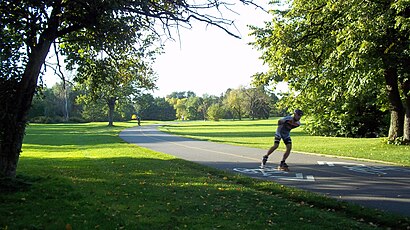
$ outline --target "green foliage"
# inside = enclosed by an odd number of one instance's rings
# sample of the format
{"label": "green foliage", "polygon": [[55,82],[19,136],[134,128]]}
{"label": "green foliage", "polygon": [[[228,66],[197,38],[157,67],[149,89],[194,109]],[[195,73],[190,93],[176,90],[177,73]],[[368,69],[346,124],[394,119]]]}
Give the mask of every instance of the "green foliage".
{"label": "green foliage", "polygon": [[187,92],[174,92],[166,97],[166,101],[172,105],[176,111],[176,115],[177,119],[192,120],[205,120],[209,118],[207,113],[209,109],[213,104],[217,104],[220,102],[220,98],[216,96],[211,95],[204,95],[201,97],[196,97],[194,92],[189,91]]}
{"label": "green foliage", "polygon": [[57,116],[53,117],[45,116],[37,116],[39,117],[34,117],[30,119],[30,123],[50,124],[63,123],[84,123],[87,121],[82,118],[80,117],[70,117],[69,120],[65,120],[63,117]]}
{"label": "green foliage", "polygon": [[31,119],[30,122],[35,123],[49,124],[58,123],[62,123],[66,121],[62,118],[64,117],[55,116],[53,117],[45,116],[39,116]]}
{"label": "green foliage", "polygon": [[41,88],[36,94],[33,99],[32,106],[29,113],[29,120],[33,122],[33,118],[45,116],[50,118],[58,116],[65,120],[65,121],[69,120],[71,116],[80,116],[80,110],[79,106],[75,103],[75,99],[77,96],[78,92],[74,90],[72,86],[67,83],[65,89],[63,88],[63,84],[57,83],[51,88]]}
{"label": "green foliage", "polygon": [[108,107],[103,101],[91,102],[93,103],[86,102],[81,99],[84,97],[78,97],[77,99],[77,103],[82,104],[82,109],[81,116],[87,121],[107,121],[108,113],[107,115]]}
{"label": "green foliage", "polygon": [[237,88],[239,89],[234,89],[228,90],[225,97],[224,102],[223,102],[226,108],[232,112],[233,116],[233,118],[238,118],[240,121],[244,115],[247,111],[246,109],[247,105],[245,100],[243,100],[244,96],[244,88]]}
{"label": "green foliage", "polygon": [[270,99],[263,86],[259,86],[261,87],[245,89],[244,91],[245,99],[249,113],[249,117],[253,119],[257,118],[258,119],[268,119],[270,116],[270,108],[275,106],[270,104]]}
{"label": "green foliage", "polygon": [[174,107],[176,111],[176,115],[177,119],[184,120],[188,119],[188,114],[187,110],[186,105],[187,98],[182,98],[180,99],[176,99],[175,102]]}
{"label": "green foliage", "polygon": [[56,102],[57,98],[52,90],[48,88],[45,88],[34,96],[32,104],[32,108],[30,109],[29,118],[30,120],[34,117],[38,117],[45,116],[49,117],[56,116],[57,114],[61,116],[61,114],[58,114],[57,109],[58,111],[58,106]]}
{"label": "green foliage", "polygon": [[[384,117],[386,109],[402,102],[386,98],[385,70],[390,69],[397,70],[398,84],[404,83],[408,70],[404,63],[409,61],[408,49],[409,45],[408,30],[403,29],[396,30],[400,21],[407,6],[400,0],[400,11],[393,10],[396,6],[386,2],[366,2],[353,0],[345,1],[336,1],[318,0],[312,1],[299,0],[292,1],[288,9],[272,11],[273,19],[262,28],[252,27],[256,41],[252,44],[264,53],[261,58],[271,67],[266,73],[254,75],[254,83],[266,85],[272,82],[287,82],[291,90],[290,94],[282,103],[282,107],[291,109],[301,108],[312,117],[311,123],[307,124],[312,133],[324,135],[357,136],[364,136],[373,130],[363,130],[372,125],[377,125],[378,134],[386,133]],[[365,122],[370,119],[374,121]]]}
{"label": "green foliage", "polygon": [[166,96],[166,98],[172,98],[181,99],[185,98],[196,97],[196,94],[194,92],[190,91],[183,91],[179,92],[173,92],[169,95]]}
{"label": "green foliage", "polygon": [[223,117],[223,107],[218,104],[212,104],[208,109],[207,113],[209,120],[218,121]]}
{"label": "green foliage", "polygon": [[[118,104],[128,104],[132,97],[138,96],[142,90],[150,90],[155,88],[155,75],[150,65],[152,60],[157,52],[157,50],[149,51],[155,40],[153,36],[149,35],[145,36],[131,37],[139,40],[140,46],[136,46],[137,41],[133,40],[128,46],[120,46],[114,40],[109,48],[99,47],[99,41],[87,41],[98,48],[90,49],[79,48],[84,45],[83,42],[71,43],[64,48],[65,52],[69,53],[68,57],[71,67],[78,66],[75,80],[79,83],[78,87],[84,92],[81,98],[86,104],[95,103],[98,101],[102,101],[107,104],[109,125],[113,125],[115,111]],[[126,114],[121,114],[121,117],[129,119],[130,115],[133,111]],[[100,54],[100,56],[96,54],[97,50]]]}
{"label": "green foliage", "polygon": [[136,99],[137,109],[137,110],[141,118],[141,119],[148,120],[153,120],[164,121],[175,120],[176,118],[176,112],[172,105],[171,105],[167,102],[165,98],[161,98],[159,97],[155,98],[151,95],[149,94],[145,94],[140,96]]}
{"label": "green foliage", "polygon": [[186,105],[187,119],[192,120],[204,120],[205,118],[205,117],[201,110],[201,106],[203,105],[204,101],[205,100],[201,97],[192,96],[187,98]]}
{"label": "green foliage", "polygon": [[309,115],[310,119],[306,124],[306,131],[313,135],[337,136],[352,137],[373,137],[386,136],[388,132],[389,120],[389,116],[388,112],[382,112],[380,108],[372,100],[373,98],[357,96],[356,100],[351,100],[342,104],[330,102],[328,103],[327,107],[321,110],[318,108],[317,112]]}
{"label": "green foliage", "polygon": [[[236,118],[241,119],[248,116],[254,119],[267,119],[269,116],[272,109],[276,108],[276,104],[279,99],[274,94],[270,94],[262,87],[242,88],[235,89],[227,89],[225,96],[223,93],[220,97],[211,95],[203,95],[202,97],[198,97],[192,92],[174,92],[167,96],[166,100],[175,107],[177,119],[182,119],[182,117],[187,120],[211,120],[224,118],[225,119],[232,119]],[[216,109],[216,106],[210,108],[215,104],[222,108]]]}

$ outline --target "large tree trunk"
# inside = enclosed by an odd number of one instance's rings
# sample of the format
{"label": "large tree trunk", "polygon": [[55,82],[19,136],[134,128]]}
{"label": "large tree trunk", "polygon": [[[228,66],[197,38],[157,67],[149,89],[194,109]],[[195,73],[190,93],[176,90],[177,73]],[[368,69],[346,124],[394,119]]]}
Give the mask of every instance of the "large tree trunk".
{"label": "large tree trunk", "polygon": [[404,123],[404,130],[403,134],[404,142],[406,143],[410,143],[410,96],[408,96],[406,100],[407,101],[406,104],[407,104],[405,116]]}
{"label": "large tree trunk", "polygon": [[402,85],[404,97],[405,97],[405,110],[404,127],[403,134],[404,140],[406,143],[410,143],[410,80],[406,80]]}
{"label": "large tree trunk", "polygon": [[51,45],[57,36],[58,27],[60,22],[61,6],[61,2],[55,4],[54,8],[47,27],[39,37],[34,33],[27,41],[32,43],[27,44],[27,49],[29,50],[28,61],[21,79],[12,78],[8,79],[2,79],[1,84],[13,87],[7,90],[7,94],[0,94],[0,100],[4,108],[1,109],[0,118],[0,178],[4,177],[15,178],[17,169],[18,162],[22,146],[28,115],[36,88],[39,74],[42,66],[49,51]]}
{"label": "large tree trunk", "polygon": [[403,136],[404,114],[404,109],[403,104],[401,100],[400,95],[398,84],[398,80],[397,69],[390,67],[385,70],[384,75],[386,83],[386,88],[388,96],[391,116],[389,132],[388,139],[390,140],[394,140],[398,137]]}
{"label": "large tree trunk", "polygon": [[[21,149],[25,128],[25,124],[20,122],[16,122],[15,115],[10,113],[3,114],[0,121],[2,124],[2,128],[0,140],[0,178],[8,177],[9,178],[13,178],[16,176],[16,172],[19,156]],[[10,107],[11,102],[7,105],[1,105]]]}
{"label": "large tree trunk", "polygon": [[[21,80],[15,80],[14,84],[11,84],[13,88],[12,96],[6,99],[7,101],[3,104],[2,113],[0,117],[1,126],[0,139],[0,177],[5,177],[14,178],[16,175],[16,171],[24,136],[28,113],[30,108],[37,84],[37,82],[41,67],[44,62],[52,42],[43,40],[43,41],[33,48],[31,53],[24,73]],[[1,95],[2,99],[6,98],[6,95]]]}

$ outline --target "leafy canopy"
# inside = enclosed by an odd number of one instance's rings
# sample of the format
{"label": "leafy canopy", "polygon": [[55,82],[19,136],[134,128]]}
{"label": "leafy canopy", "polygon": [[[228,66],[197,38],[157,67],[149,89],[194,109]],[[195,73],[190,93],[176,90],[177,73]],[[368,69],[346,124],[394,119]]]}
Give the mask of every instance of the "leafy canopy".
{"label": "leafy canopy", "polygon": [[[286,10],[272,10],[273,20],[265,23],[265,28],[252,27],[256,41],[252,44],[264,53],[260,56],[269,66],[269,71],[254,75],[255,84],[266,84],[283,81],[288,82],[289,86],[292,91],[285,102],[287,107],[301,107],[313,118],[313,122],[308,124],[308,129],[315,134],[354,136],[365,135],[359,131],[360,127],[370,127],[369,123],[364,123],[363,114],[376,114],[368,120],[382,116],[387,109],[387,100],[384,85],[384,72],[387,64],[399,69],[400,77],[405,77],[409,69],[404,63],[408,60],[409,45],[408,14],[409,5],[408,1],[398,1],[390,2],[350,0],[346,1],[324,0],[294,0]],[[380,117],[377,121],[379,128],[384,121]],[[396,30],[397,34],[391,35],[392,31]],[[372,130],[364,130],[365,133]]]}

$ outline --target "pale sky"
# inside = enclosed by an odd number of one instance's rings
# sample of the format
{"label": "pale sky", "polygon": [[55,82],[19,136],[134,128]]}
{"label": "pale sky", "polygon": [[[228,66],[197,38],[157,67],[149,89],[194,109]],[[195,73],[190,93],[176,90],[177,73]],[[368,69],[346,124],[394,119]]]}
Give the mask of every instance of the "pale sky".
{"label": "pale sky", "polygon": [[[193,28],[190,30],[182,28],[179,29],[179,37],[174,32],[173,37],[176,41],[169,40],[165,42],[164,53],[156,58],[156,62],[153,67],[158,77],[157,84],[158,90],[151,92],[154,96],[165,97],[173,92],[190,91],[194,92],[198,96],[206,94],[219,96],[229,88],[237,88],[241,86],[250,86],[252,75],[258,72],[263,72],[268,69],[259,58],[261,53],[248,44],[253,38],[248,36],[249,32],[247,25],[254,25],[262,27],[265,21],[269,21],[272,16],[265,12],[250,5],[246,6],[240,3],[231,8],[240,15],[233,14],[223,15],[227,18],[235,20],[235,24],[239,32],[232,27],[232,32],[241,35],[242,40],[231,36],[221,29],[198,22],[193,24]],[[58,77],[47,74],[44,79],[47,86],[51,87],[56,81],[60,81]],[[266,8],[266,0],[255,0],[255,2],[261,2]]]}
{"label": "pale sky", "polygon": [[154,66],[159,78],[157,81],[158,90],[154,91],[154,95],[164,97],[176,91],[193,91],[198,96],[205,94],[214,95],[218,96],[229,88],[237,88],[241,86],[249,86],[251,82],[251,76],[256,73],[266,71],[267,68],[259,58],[261,53],[248,44],[253,39],[248,36],[249,31],[246,25],[250,24],[252,25],[263,26],[263,22],[269,20],[270,16],[261,10],[257,9],[253,6],[245,6],[240,5],[233,7],[240,15],[234,15],[228,18],[235,18],[235,23],[242,39],[235,38],[229,35],[224,31],[219,28],[207,26],[202,23],[195,23],[192,30],[180,29],[180,40],[176,41],[167,41],[165,44],[165,53],[158,57]]}

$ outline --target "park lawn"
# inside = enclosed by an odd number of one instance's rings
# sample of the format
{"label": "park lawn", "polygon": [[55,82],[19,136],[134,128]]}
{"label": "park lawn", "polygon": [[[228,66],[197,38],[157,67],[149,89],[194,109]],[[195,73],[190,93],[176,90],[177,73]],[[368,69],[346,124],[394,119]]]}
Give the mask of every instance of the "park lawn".
{"label": "park lawn", "polygon": [[409,229],[410,221],[406,218],[353,205],[315,194],[285,187],[275,183],[250,178],[213,169],[124,142],[118,136],[119,131],[135,125],[135,121],[127,123],[115,123],[116,127],[107,127],[105,123],[73,124],[55,124],[51,125],[33,124],[28,127],[19,164],[17,181],[0,180],[0,229],[172,229],[301,229]]}
{"label": "park lawn", "polygon": [[[402,146],[386,144],[386,138],[351,138],[331,137],[311,136],[304,132],[302,122],[302,127],[291,131],[294,152],[313,153],[343,157],[388,162],[405,166],[410,166],[410,145]],[[226,120],[217,122],[211,121],[193,121],[171,124],[161,127],[161,130],[167,132],[183,136],[192,138],[229,144],[253,147],[262,149],[261,154],[265,153],[269,147],[273,144],[273,139],[277,126],[277,122],[278,118],[266,120],[253,120],[231,121]],[[279,150],[285,151],[284,143],[279,146]]]}

